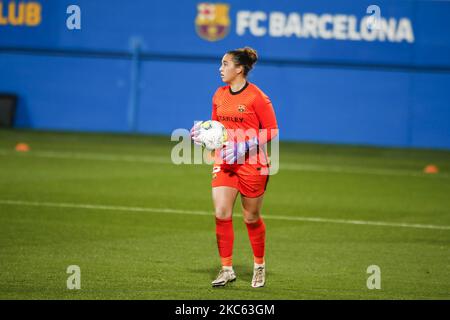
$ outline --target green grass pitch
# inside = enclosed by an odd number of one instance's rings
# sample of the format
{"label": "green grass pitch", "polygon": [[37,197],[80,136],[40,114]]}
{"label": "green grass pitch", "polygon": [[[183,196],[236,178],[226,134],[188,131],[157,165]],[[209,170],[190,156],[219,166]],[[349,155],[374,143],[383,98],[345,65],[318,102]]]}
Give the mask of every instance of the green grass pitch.
{"label": "green grass pitch", "polygon": [[[267,282],[265,288],[255,289],[250,287],[252,272],[252,253],[245,226],[240,215],[239,198],[236,204],[234,222],[235,234],[234,259],[237,281],[224,288],[211,288],[210,283],[219,270],[210,187],[211,165],[173,165],[170,160],[171,148],[176,144],[165,137],[106,134],[36,132],[23,130],[0,130],[0,299],[450,299],[450,152],[441,151],[286,143],[280,145],[280,172],[270,178],[263,209],[267,227]],[[81,268],[81,290],[68,290],[66,283],[69,276],[65,271],[70,264]],[[381,289],[369,290],[366,285],[369,265],[378,265],[381,271]],[[432,162],[441,170],[438,174],[423,174],[423,168]],[[13,149],[18,142],[28,143],[32,151],[20,153]]]}

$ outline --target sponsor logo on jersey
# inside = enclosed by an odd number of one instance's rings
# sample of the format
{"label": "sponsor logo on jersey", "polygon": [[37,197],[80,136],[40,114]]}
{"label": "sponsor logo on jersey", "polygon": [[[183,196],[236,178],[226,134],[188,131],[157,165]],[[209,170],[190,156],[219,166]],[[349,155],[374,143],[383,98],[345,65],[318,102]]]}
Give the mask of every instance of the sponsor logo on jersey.
{"label": "sponsor logo on jersey", "polygon": [[239,117],[225,116],[218,115],[217,118],[218,116],[219,121],[228,121],[237,122],[241,123],[244,122],[244,118],[243,117]]}

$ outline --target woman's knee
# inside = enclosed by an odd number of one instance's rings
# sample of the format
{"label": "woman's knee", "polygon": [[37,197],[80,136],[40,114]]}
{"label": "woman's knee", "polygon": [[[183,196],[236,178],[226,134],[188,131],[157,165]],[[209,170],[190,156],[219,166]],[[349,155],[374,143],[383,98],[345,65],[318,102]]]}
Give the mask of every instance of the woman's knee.
{"label": "woman's knee", "polygon": [[257,210],[243,210],[243,214],[244,222],[248,224],[249,223],[254,223],[258,221],[260,217],[260,212]]}
{"label": "woman's knee", "polygon": [[232,213],[237,194],[238,191],[235,189],[230,187],[226,187],[222,186],[223,187],[217,187],[213,188],[212,195],[215,208],[215,216],[220,219],[228,219],[232,217]]}
{"label": "woman's knee", "polygon": [[230,208],[225,207],[221,206],[219,206],[215,208],[215,214],[216,218],[221,219],[228,219],[232,217],[232,209]]}

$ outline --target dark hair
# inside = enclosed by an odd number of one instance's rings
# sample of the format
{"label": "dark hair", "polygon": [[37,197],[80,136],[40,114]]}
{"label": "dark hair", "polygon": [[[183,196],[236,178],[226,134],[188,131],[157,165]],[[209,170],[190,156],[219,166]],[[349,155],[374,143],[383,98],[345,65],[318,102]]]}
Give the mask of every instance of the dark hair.
{"label": "dark hair", "polygon": [[257,60],[258,60],[257,51],[250,47],[245,47],[226,52],[234,57],[232,59],[235,64],[236,65],[245,67],[244,68],[244,76],[246,76],[253,67]]}

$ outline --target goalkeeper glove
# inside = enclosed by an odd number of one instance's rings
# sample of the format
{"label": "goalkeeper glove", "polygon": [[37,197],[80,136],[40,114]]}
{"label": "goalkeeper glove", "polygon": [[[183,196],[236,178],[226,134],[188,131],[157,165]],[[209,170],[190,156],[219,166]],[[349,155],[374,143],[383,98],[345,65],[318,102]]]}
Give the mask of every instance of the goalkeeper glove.
{"label": "goalkeeper glove", "polygon": [[200,132],[201,126],[201,124],[204,122],[202,121],[197,121],[199,122],[195,122],[193,127],[191,128],[190,133],[191,138],[197,146],[198,145],[202,145],[202,143],[199,139]]}
{"label": "goalkeeper glove", "polygon": [[226,146],[221,150],[221,155],[223,160],[228,164],[235,164],[233,163],[243,164],[247,153],[253,150],[257,147],[259,143],[257,137],[254,137],[250,139],[243,142],[228,142]]}

